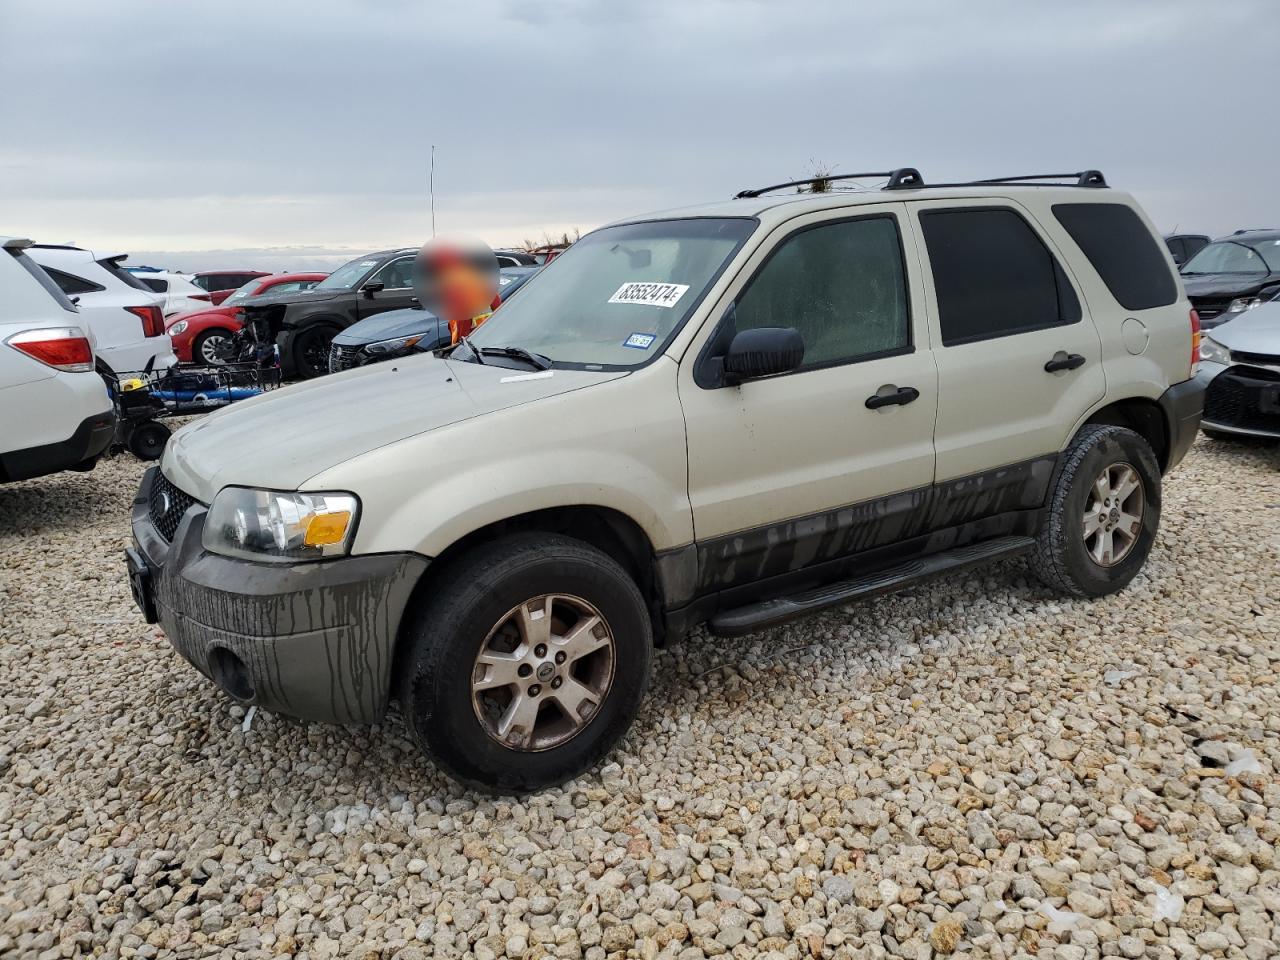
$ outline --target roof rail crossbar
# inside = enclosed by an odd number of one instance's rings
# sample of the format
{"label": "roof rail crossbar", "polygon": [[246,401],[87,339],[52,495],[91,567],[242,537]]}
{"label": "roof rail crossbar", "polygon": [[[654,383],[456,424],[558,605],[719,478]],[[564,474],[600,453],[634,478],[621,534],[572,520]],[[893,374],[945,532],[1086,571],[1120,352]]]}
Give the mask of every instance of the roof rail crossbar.
{"label": "roof rail crossbar", "polygon": [[759,188],[740,191],[734,199],[755,198],[767,193],[782,189],[834,181],[879,178],[886,178],[889,182],[885,189],[896,189],[905,187],[909,178],[914,177],[915,181],[909,185],[918,188],[922,183],[919,172],[913,168],[902,168],[897,170],[847,174],[836,174],[824,177],[814,177],[781,183]]}
{"label": "roof rail crossbar", "polygon": [[1000,177],[971,181],[971,185],[979,185],[1009,183],[1044,180],[1066,181],[1075,180],[1075,186],[1082,187],[1106,187],[1107,183],[1101,171],[1095,170],[1085,170],[1071,173],[1028,175]]}

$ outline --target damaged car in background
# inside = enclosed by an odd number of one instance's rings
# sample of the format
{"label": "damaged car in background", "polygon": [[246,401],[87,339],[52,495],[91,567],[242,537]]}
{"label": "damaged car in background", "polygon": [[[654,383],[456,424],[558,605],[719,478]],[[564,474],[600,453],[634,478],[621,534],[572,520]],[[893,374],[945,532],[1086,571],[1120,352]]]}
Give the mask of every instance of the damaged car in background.
{"label": "damaged car in background", "polygon": [[1255,437],[1280,439],[1280,294],[1205,334],[1202,341],[1199,377],[1206,387],[1205,406],[1202,427],[1206,434],[1219,439]]}

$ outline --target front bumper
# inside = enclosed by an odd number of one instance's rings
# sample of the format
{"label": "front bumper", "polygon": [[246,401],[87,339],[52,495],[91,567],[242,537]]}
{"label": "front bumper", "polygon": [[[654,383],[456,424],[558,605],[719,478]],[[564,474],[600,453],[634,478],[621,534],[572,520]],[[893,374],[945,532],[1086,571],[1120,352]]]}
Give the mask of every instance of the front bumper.
{"label": "front bumper", "polygon": [[1163,466],[1164,473],[1172,470],[1185,456],[1194,442],[1199,429],[1204,405],[1205,385],[1197,376],[1169,387],[1157,400],[1163,413],[1169,442],[1167,459]]}
{"label": "front bumper", "polygon": [[1202,381],[1206,390],[1205,410],[1202,425],[1211,430],[1244,436],[1280,438],[1280,371],[1272,367],[1256,367],[1245,364],[1227,365],[1207,362],[1202,364],[1197,379]]}
{"label": "front bumper", "polygon": [[154,467],[146,472],[132,509],[132,526],[135,548],[130,562],[132,587],[145,614],[149,607],[178,653],[237,701],[304,719],[340,723],[377,721],[384,715],[389,700],[396,638],[411,593],[429,560],[411,553],[369,555],[294,564],[254,563],[207,553],[201,543],[207,507],[178,500],[179,520],[159,515],[164,527],[173,529],[172,539],[167,541],[153,518],[152,492],[159,470]]}

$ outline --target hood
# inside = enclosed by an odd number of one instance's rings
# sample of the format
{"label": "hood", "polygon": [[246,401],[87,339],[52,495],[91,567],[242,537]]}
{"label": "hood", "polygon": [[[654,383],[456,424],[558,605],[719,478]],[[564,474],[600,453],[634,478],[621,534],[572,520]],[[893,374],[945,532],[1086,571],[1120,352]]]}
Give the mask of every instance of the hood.
{"label": "hood", "polygon": [[624,372],[554,370],[550,376],[532,377],[527,370],[438,359],[428,354],[374,365],[297,384],[228,406],[179,430],[165,447],[161,470],[178,487],[205,504],[226,484],[296,490],[318,473],[377,448],[468,419],[619,378]]}
{"label": "hood", "polygon": [[327,301],[343,295],[349,295],[354,292],[348,289],[326,290],[318,290],[313,288],[309,290],[297,290],[281,292],[274,292],[270,290],[258,296],[250,297],[238,302],[237,306],[250,307],[261,307],[276,304],[286,304]]}
{"label": "hood", "polygon": [[1280,282],[1280,277],[1274,274],[1182,274],[1181,279],[1188,297],[1221,298],[1243,296],[1253,294],[1266,285]]}
{"label": "hood", "polygon": [[166,318],[166,329],[181,320],[189,321],[202,318],[212,318],[216,317],[223,318],[234,316],[237,310],[237,306],[204,308],[181,312]]}
{"label": "hood", "polygon": [[1213,329],[1209,336],[1233,352],[1240,352],[1269,355],[1280,358],[1280,302],[1273,301],[1250,309],[1234,319]]}
{"label": "hood", "polygon": [[335,336],[334,342],[340,345],[353,346],[417,334],[435,335],[439,321],[435,315],[423,309],[410,308],[384,312],[355,323]]}

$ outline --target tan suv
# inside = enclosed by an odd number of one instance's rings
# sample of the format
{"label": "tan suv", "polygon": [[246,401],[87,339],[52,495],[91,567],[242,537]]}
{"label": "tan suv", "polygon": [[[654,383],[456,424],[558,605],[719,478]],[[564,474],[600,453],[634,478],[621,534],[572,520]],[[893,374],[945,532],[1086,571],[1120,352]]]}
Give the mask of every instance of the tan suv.
{"label": "tan suv", "polygon": [[980,562],[1027,552],[1036,574],[1061,593],[1092,598],[1122,589],[1141,569],[1158,530],[1162,475],[1182,458],[1198,430],[1203,391],[1192,378],[1199,331],[1163,244],[1131,197],[1108,189],[1100,173],[927,186],[915,170],[897,170],[883,188],[797,194],[792,183],[743,193],[733,200],[616,223],[583,237],[447,357],[421,356],[346,372],[238,404],[182,429],[144,480],[134,508],[130,576],[139,604],[185,658],[238,701],[308,719],[378,721],[394,697],[418,741],[457,779],[498,792],[534,789],[580,774],[602,758],[633,721],[647,682],[651,649],[699,624],[729,637]]}

